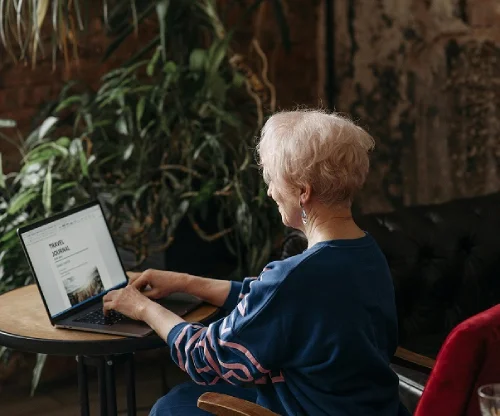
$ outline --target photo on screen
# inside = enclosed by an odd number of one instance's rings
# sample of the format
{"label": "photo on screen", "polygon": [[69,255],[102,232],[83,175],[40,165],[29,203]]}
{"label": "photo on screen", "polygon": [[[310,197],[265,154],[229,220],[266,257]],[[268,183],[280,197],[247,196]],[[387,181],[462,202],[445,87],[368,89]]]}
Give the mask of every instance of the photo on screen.
{"label": "photo on screen", "polygon": [[74,273],[68,278],[63,281],[64,286],[72,307],[73,306],[88,299],[104,291],[104,286],[98,269],[95,266],[90,268],[79,268],[78,273]]}

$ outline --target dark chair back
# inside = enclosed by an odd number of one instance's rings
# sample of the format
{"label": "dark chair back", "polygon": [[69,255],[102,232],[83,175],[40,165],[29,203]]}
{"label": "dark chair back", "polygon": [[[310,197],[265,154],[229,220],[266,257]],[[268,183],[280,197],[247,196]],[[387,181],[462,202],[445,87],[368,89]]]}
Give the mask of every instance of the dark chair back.
{"label": "dark chair back", "polygon": [[[451,329],[464,320],[500,302],[500,193],[490,195],[453,201],[442,204],[402,208],[389,213],[356,216],[356,223],[376,239],[387,259],[393,276],[397,305],[401,346],[424,355],[434,357]],[[301,233],[293,232],[284,240],[282,258],[302,252],[307,245]]]}

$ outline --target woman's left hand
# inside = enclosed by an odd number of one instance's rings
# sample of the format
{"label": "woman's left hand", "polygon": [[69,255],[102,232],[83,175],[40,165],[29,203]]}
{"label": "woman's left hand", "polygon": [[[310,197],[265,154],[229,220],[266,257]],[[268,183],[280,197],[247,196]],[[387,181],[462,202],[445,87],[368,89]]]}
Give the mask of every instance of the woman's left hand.
{"label": "woman's left hand", "polygon": [[131,285],[129,285],[122,289],[114,290],[107,293],[103,298],[103,310],[106,315],[110,310],[114,310],[135,320],[143,320],[144,311],[149,303],[153,302],[142,294],[138,289]]}

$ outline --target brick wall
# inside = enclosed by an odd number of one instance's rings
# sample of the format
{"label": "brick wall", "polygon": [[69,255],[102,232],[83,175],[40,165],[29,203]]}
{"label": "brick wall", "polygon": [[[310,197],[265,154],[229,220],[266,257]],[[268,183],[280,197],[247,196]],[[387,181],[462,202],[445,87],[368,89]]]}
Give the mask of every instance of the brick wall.
{"label": "brick wall", "polygon": [[[100,19],[94,18],[89,28],[89,35],[81,39],[78,55],[78,60],[72,60],[67,68],[61,53],[58,57],[56,68],[52,69],[52,57],[50,53],[44,58],[39,60],[34,69],[26,63],[6,63],[0,67],[0,118],[15,119],[22,134],[28,134],[36,125],[35,117],[42,105],[48,101],[57,97],[63,85],[71,79],[78,79],[94,87],[98,86],[100,77],[111,69],[118,66],[129,58],[151,39],[156,29],[153,23],[142,25],[138,37],[130,36],[129,40],[116,51],[109,60],[103,63],[101,59],[104,51],[111,40],[104,32]],[[2,153],[4,171],[8,172],[17,169],[20,156],[16,147],[0,139],[0,153]],[[2,132],[16,138],[16,129],[2,129]]]}
{"label": "brick wall", "polygon": [[[324,89],[325,83],[324,63],[325,57],[324,26],[324,0],[288,0],[284,2],[286,9],[286,16],[290,32],[291,50],[287,53],[283,47],[280,33],[272,5],[268,2],[263,2],[261,8],[253,17],[252,21],[244,22],[237,38],[237,49],[248,56],[256,69],[262,69],[261,61],[251,45],[252,38],[257,39],[268,60],[268,78],[276,86],[277,108],[282,110],[294,108],[299,105],[327,107],[326,96]],[[235,21],[242,16],[234,16]]]}
{"label": "brick wall", "polygon": [[[253,37],[257,38],[269,61],[268,77],[276,87],[278,109],[290,109],[297,105],[325,105],[323,90],[323,59],[322,18],[323,0],[287,0],[287,17],[289,22],[292,50],[288,54],[283,50],[273,10],[266,1],[252,19],[243,23],[237,37],[236,49],[249,57],[256,70],[262,69],[260,60],[250,45]],[[138,38],[131,37],[115,54],[108,62],[101,63],[102,54],[110,40],[104,33],[100,20],[96,18],[89,29],[91,35],[81,40],[79,51],[79,62],[71,62],[70,71],[66,69],[61,55],[58,60],[56,70],[52,69],[51,56],[41,60],[35,69],[23,64],[0,66],[0,118],[11,118],[17,121],[22,132],[28,133],[35,125],[34,117],[41,105],[57,96],[65,82],[71,79],[80,79],[96,87],[101,76],[130,57],[157,32],[154,20],[141,26]],[[19,156],[15,147],[0,139],[0,151],[3,155],[4,171],[10,171],[18,167]],[[229,25],[233,22],[241,22],[241,10],[233,9],[234,17],[229,19]],[[228,0],[218,0],[221,4]]]}

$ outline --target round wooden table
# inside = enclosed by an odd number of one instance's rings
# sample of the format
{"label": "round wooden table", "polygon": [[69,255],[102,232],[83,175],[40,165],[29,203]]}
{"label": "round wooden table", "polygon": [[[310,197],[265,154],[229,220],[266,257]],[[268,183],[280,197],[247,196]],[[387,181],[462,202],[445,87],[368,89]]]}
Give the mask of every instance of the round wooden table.
{"label": "round wooden table", "polygon": [[[81,409],[82,415],[89,415],[87,374],[85,365],[97,365],[100,395],[101,415],[116,415],[116,404],[114,371],[113,367],[116,362],[123,360],[126,364],[127,398],[128,415],[135,415],[136,411],[135,400],[135,382],[133,352],[158,348],[166,345],[165,341],[155,334],[140,338],[126,337],[55,328],[51,324],[36,285],[31,285],[8,292],[0,296],[0,345],[26,352],[42,353],[52,355],[75,355],[78,363],[78,375]],[[219,308],[205,304],[183,317],[187,322],[201,322],[206,321],[216,316]]]}

